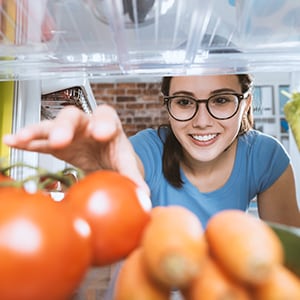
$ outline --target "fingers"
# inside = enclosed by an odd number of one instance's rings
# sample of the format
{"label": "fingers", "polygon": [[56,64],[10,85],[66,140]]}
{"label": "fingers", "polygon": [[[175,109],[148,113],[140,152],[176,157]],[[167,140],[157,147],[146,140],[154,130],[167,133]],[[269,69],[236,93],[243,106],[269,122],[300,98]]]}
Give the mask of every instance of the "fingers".
{"label": "fingers", "polygon": [[89,126],[89,131],[92,137],[99,141],[106,141],[111,139],[121,132],[122,128],[121,123],[116,111],[111,107],[107,105],[99,105],[95,110],[91,118]]}
{"label": "fingers", "polygon": [[57,116],[55,120],[52,122],[51,127],[48,132],[48,136],[49,146],[55,148],[62,148],[67,145],[71,143],[75,135],[76,134],[80,135],[84,135],[89,122],[90,117],[85,113],[79,109],[73,106],[69,106],[60,111]]}
{"label": "fingers", "polygon": [[113,108],[107,105],[102,105],[97,107],[92,116],[89,129],[91,134],[96,140],[105,142],[106,141],[112,141],[117,145],[115,150],[117,158],[116,159],[116,165],[115,167],[117,171],[133,180],[147,195],[150,195],[149,187],[144,180],[143,173],[143,169],[142,164],[136,154],[129,140],[126,136],[123,130],[121,122],[117,113]]}
{"label": "fingers", "polygon": [[51,121],[47,120],[37,124],[29,125],[19,130],[17,133],[4,136],[3,142],[9,146],[32,151],[44,151],[48,148],[61,148],[68,144],[73,139],[74,135],[77,130],[83,130],[83,128],[87,126],[88,118],[85,113],[79,110],[78,108],[69,106],[61,110],[55,119]]}
{"label": "fingers", "polygon": [[134,182],[149,196],[150,196],[150,190],[147,184],[144,179],[143,175],[137,166],[136,161],[134,161],[130,159],[127,160],[123,162],[125,163],[119,165],[118,171],[123,175],[128,177]]}
{"label": "fingers", "polygon": [[111,107],[107,105],[100,105],[95,110],[91,116],[88,115],[82,111],[74,107],[68,107],[62,110],[57,116],[49,134],[49,142],[52,147],[62,147],[71,142],[75,135],[85,135],[93,137],[96,140],[102,142],[108,141],[118,134],[122,128],[119,118],[115,110]]}
{"label": "fingers", "polygon": [[105,141],[111,139],[122,127],[118,116],[115,110],[111,107],[107,105],[102,105],[97,107],[92,116],[89,116],[74,106],[69,106],[61,110],[55,119],[50,121],[43,121],[37,124],[27,126],[19,130],[17,133],[4,136],[3,141],[9,146],[20,148],[26,148],[34,141],[35,147],[31,147],[39,149],[39,144],[46,148],[46,143],[50,147],[57,148],[61,148],[70,143],[74,137],[75,134],[89,134],[98,141]]}
{"label": "fingers", "polygon": [[[3,141],[9,146],[30,151],[34,151],[46,153],[59,153],[55,150],[68,149],[69,153],[78,147],[72,148],[72,142],[76,143],[76,139],[78,139],[77,144],[90,139],[100,142],[98,150],[102,147],[108,152],[100,158],[105,161],[104,165],[109,168],[115,169],[119,172],[129,177],[149,195],[149,189],[143,178],[143,171],[140,163],[129,140],[124,133],[121,122],[117,113],[113,108],[104,104],[97,107],[92,115],[88,115],[76,107],[70,106],[62,109],[54,120],[49,121],[47,120],[34,125],[27,126],[15,134],[4,136]],[[92,153],[96,158],[100,153]],[[86,143],[86,147],[90,147],[91,143]],[[60,156],[65,159],[65,155]]]}
{"label": "fingers", "polygon": [[9,134],[4,136],[3,139],[4,143],[10,146],[19,148],[23,148],[35,139],[43,139],[43,138],[48,135],[45,133],[49,130],[47,129],[50,125],[48,120],[39,124],[31,125],[21,129],[16,133],[14,134]]}

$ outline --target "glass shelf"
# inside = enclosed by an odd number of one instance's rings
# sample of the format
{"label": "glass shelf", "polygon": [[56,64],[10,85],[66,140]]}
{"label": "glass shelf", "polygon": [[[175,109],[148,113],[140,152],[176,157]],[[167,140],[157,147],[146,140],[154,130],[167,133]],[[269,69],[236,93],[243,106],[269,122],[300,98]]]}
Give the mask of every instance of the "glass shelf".
{"label": "glass shelf", "polygon": [[159,76],[169,74],[203,74],[280,71],[293,71],[300,70],[300,27],[299,18],[300,2],[292,0],[276,0],[271,1],[249,0],[224,1],[190,0],[188,6],[184,0],[49,0],[2,0],[0,8],[1,25],[0,30],[0,80],[46,78],[55,78],[58,72],[63,73],[65,77],[71,77],[78,73],[86,73],[91,79],[106,76]]}

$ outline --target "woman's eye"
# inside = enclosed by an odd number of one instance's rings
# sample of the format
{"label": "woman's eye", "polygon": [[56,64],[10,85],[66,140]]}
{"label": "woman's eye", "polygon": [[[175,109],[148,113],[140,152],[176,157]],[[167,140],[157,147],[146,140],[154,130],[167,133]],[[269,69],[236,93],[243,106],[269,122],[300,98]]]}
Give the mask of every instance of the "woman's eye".
{"label": "woman's eye", "polygon": [[217,97],[213,98],[213,103],[218,104],[225,104],[231,102],[231,99],[227,97],[221,96],[219,97]]}
{"label": "woman's eye", "polygon": [[178,98],[177,100],[176,98],[176,103],[177,105],[186,106],[193,105],[193,101],[191,99],[185,98]]}

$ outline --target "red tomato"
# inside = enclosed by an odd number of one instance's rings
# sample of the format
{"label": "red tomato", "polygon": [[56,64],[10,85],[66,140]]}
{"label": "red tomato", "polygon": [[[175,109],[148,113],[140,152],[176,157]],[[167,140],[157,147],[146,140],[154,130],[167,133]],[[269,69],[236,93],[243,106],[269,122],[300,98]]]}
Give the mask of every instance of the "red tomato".
{"label": "red tomato", "polygon": [[1,182],[12,181],[12,178],[8,176],[3,174],[3,173],[0,172],[0,184]]}
{"label": "red tomato", "polygon": [[2,196],[1,196],[4,191],[8,192],[9,191],[14,192],[15,190],[24,189],[24,187],[22,186],[20,187],[16,181],[12,178],[11,177],[4,174],[0,172],[0,200],[2,200]]}
{"label": "red tomato", "polygon": [[[72,186],[67,192],[63,202],[68,203],[77,214],[87,220],[90,225],[92,233],[92,241],[94,252],[94,257],[93,264],[99,266],[107,265],[117,261],[127,256],[139,243],[144,229],[150,218],[149,211],[151,207],[150,199],[139,189],[135,183],[128,178],[116,172],[107,170],[102,170],[91,173]],[[143,206],[140,202],[145,201]]]}
{"label": "red tomato", "polygon": [[91,263],[92,254],[90,228],[86,221],[74,217],[61,203],[53,201],[50,196],[40,192],[30,194],[21,189],[0,189],[1,200],[0,208],[0,299],[7,300],[68,300],[82,280]]}

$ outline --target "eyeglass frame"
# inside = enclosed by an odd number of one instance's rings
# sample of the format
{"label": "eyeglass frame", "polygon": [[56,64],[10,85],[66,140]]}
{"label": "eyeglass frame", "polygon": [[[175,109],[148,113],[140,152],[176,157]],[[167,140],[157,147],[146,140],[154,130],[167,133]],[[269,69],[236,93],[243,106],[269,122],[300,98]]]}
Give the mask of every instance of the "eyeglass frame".
{"label": "eyeglass frame", "polygon": [[[200,103],[204,103],[206,104],[206,108],[208,112],[214,119],[221,120],[227,120],[231,118],[237,114],[241,101],[248,98],[249,94],[249,90],[245,91],[247,92],[242,93],[228,92],[224,92],[212,95],[209,97],[205,99],[198,99],[192,96],[188,95],[179,95],[167,96],[163,95],[163,99],[164,103],[162,104],[166,105],[168,112],[172,118],[176,120],[177,121],[183,122],[188,121],[194,118],[196,115],[199,109],[199,105]],[[238,99],[238,104],[235,112],[229,117],[223,118],[219,118],[214,116],[209,109],[208,104],[210,99],[213,97],[221,95],[228,95],[228,94],[236,96]],[[195,101],[196,103],[196,109],[194,113],[190,118],[182,120],[175,117],[173,115],[170,110],[169,106],[169,102],[171,99],[182,96],[183,96]]]}

